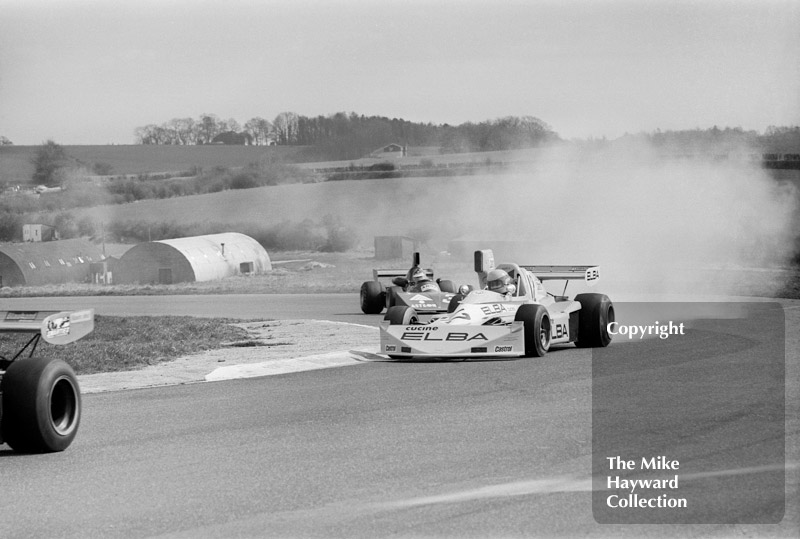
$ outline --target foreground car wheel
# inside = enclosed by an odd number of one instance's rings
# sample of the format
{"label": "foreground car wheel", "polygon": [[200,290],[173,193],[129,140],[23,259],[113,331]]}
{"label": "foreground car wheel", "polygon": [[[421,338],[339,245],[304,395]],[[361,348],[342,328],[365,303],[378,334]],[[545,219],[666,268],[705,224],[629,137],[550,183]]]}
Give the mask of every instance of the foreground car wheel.
{"label": "foreground car wheel", "polygon": [[608,332],[608,324],[615,321],[614,307],[611,301],[606,295],[593,293],[578,294],[574,300],[580,302],[578,338],[575,345],[582,348],[597,347],[607,347],[611,341],[611,336]]}
{"label": "foreground car wheel", "polygon": [[367,281],[362,284],[360,292],[360,302],[362,311],[366,314],[378,314],[383,310],[385,301],[385,292],[382,284],[377,281]]}
{"label": "foreground car wheel", "polygon": [[383,320],[389,321],[393,325],[407,325],[417,323],[418,320],[416,310],[407,306],[395,306],[389,308]]}
{"label": "foreground car wheel", "polygon": [[548,314],[546,308],[540,305],[528,304],[523,304],[519,308],[515,316],[515,320],[524,322],[525,357],[541,357],[545,355],[549,349],[551,340],[551,322]]}
{"label": "foreground car wheel", "polygon": [[2,393],[3,405],[2,428],[3,440],[16,451],[34,453],[63,451],[71,444],[78,430],[81,412],[81,400],[77,379],[72,368],[63,361],[55,359],[49,360],[29,358],[11,363],[2,380]]}

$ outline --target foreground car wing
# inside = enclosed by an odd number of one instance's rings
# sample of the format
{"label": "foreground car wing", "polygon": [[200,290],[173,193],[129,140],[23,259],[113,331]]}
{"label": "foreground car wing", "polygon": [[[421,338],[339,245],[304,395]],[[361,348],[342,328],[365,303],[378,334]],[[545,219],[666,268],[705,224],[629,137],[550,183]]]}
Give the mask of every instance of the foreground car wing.
{"label": "foreground car wing", "polygon": [[380,327],[380,352],[392,357],[518,357],[525,354],[523,322],[515,322],[506,326],[479,326],[425,325],[394,325],[385,320]]}
{"label": "foreground car wing", "polygon": [[0,311],[0,332],[39,333],[46,342],[57,345],[66,344],[76,341],[90,333],[94,328],[94,309],[77,311]]}

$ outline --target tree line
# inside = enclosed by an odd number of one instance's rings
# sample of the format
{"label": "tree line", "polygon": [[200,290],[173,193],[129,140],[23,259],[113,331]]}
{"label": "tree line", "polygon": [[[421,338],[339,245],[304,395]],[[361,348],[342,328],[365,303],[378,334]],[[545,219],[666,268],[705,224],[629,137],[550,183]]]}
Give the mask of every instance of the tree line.
{"label": "tree line", "polygon": [[203,114],[196,120],[189,118],[176,118],[160,125],[152,124],[137,128],[135,134],[136,144],[168,144],[187,145],[226,142],[226,135],[235,134],[245,135],[240,142],[258,145],[292,145],[316,147],[320,156],[326,159],[352,159],[361,157],[386,144],[397,143],[409,146],[436,146],[446,153],[473,152],[535,147],[550,141],[559,140],[559,136],[543,120],[530,116],[512,116],[476,123],[469,122],[456,126],[445,124],[419,123],[400,119],[340,112],[326,116],[306,117],[293,112],[282,112],[271,121],[259,117],[253,118],[242,124],[233,119],[222,120],[213,114]]}

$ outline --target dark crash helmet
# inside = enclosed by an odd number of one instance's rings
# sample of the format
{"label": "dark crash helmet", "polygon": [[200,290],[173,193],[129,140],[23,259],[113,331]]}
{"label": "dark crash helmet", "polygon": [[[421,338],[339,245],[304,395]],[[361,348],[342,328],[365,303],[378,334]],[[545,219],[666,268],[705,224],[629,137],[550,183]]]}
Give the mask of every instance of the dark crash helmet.
{"label": "dark crash helmet", "polygon": [[509,290],[509,286],[513,281],[506,271],[499,269],[492,269],[487,274],[487,289],[502,294],[506,294]]}
{"label": "dark crash helmet", "polygon": [[431,281],[430,277],[427,274],[423,269],[417,268],[412,274],[410,280],[411,283],[417,284]]}

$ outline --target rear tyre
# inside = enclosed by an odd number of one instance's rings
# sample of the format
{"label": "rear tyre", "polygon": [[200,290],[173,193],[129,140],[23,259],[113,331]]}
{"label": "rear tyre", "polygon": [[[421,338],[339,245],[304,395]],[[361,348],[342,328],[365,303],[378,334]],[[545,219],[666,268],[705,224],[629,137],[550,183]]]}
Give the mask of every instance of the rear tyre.
{"label": "rear tyre", "polygon": [[458,290],[455,284],[450,280],[440,280],[438,283],[441,291],[447,293],[456,293]]}
{"label": "rear tyre", "polygon": [[388,309],[383,320],[389,321],[390,325],[410,325],[418,322],[417,314],[415,309],[407,306],[393,306]]}
{"label": "rear tyre", "polygon": [[611,301],[606,295],[593,293],[578,294],[574,299],[580,303],[578,335],[576,346],[581,348],[600,347],[607,347],[611,341],[611,336],[608,332],[608,324],[615,321],[614,307]]}
{"label": "rear tyre", "polygon": [[515,321],[523,321],[524,327],[525,357],[541,357],[545,355],[549,349],[551,341],[551,323],[550,318],[545,307],[534,304],[523,304],[519,308],[515,316]]}
{"label": "rear tyre", "polygon": [[378,314],[383,311],[385,300],[385,292],[382,284],[377,281],[367,281],[362,284],[360,292],[360,301],[362,311],[366,314]]}
{"label": "rear tyre", "polygon": [[51,360],[29,358],[11,363],[2,379],[2,397],[3,401],[2,432],[4,442],[18,452],[39,453],[63,451],[71,444],[77,432],[81,414],[81,398],[77,379],[72,368],[63,361],[56,359]]}

